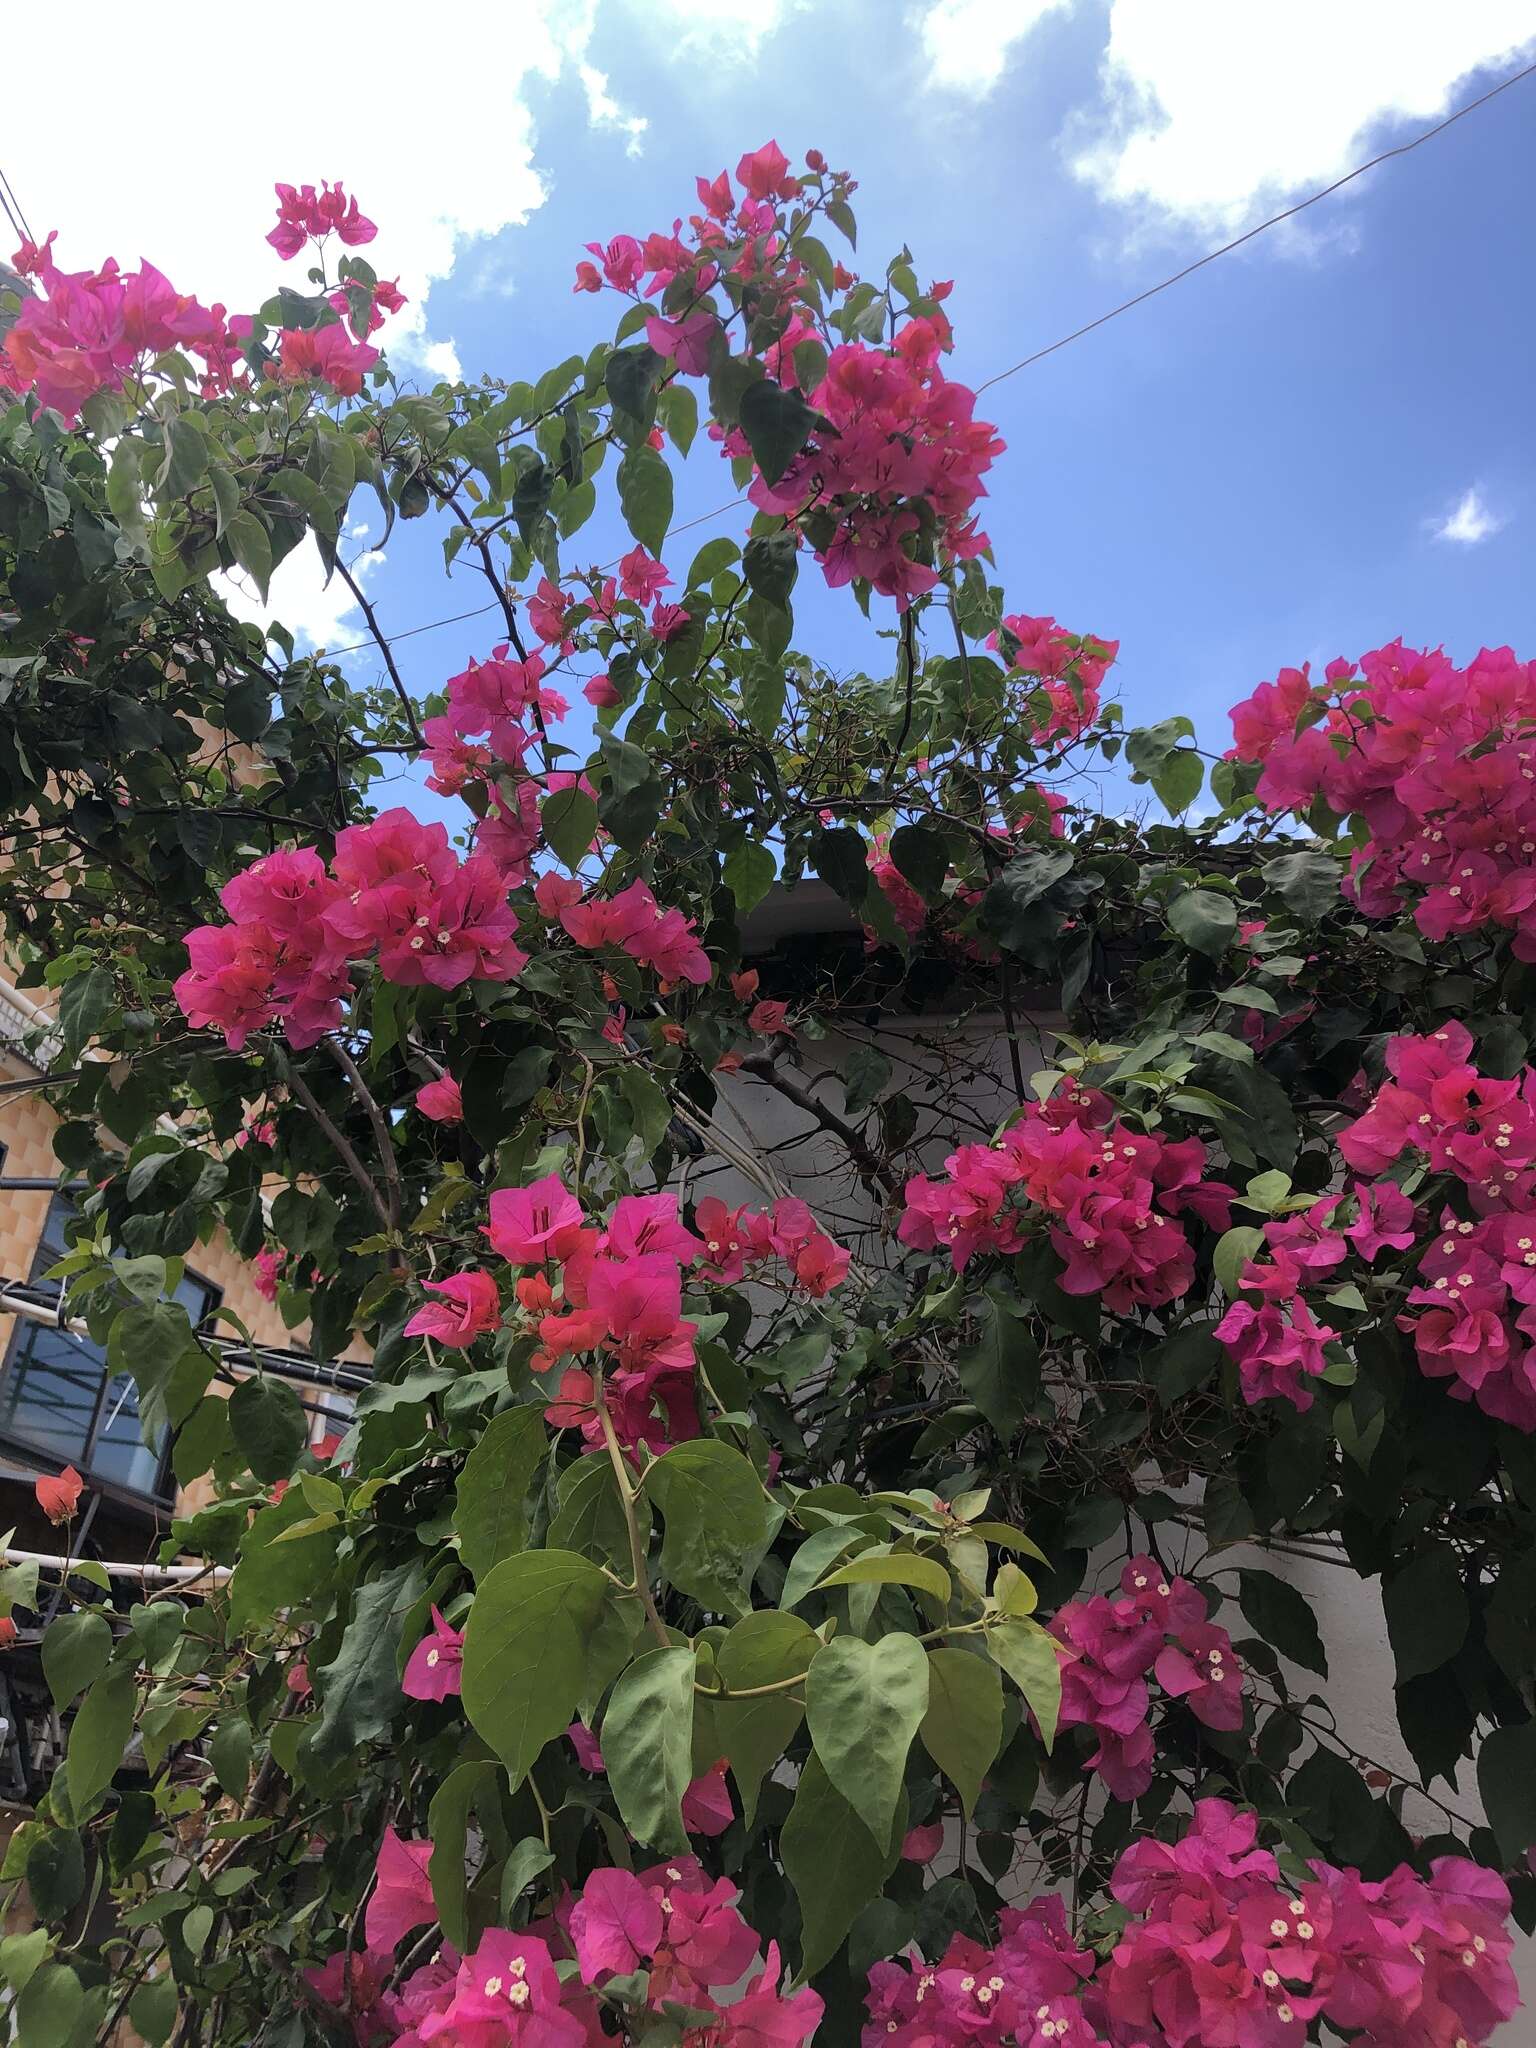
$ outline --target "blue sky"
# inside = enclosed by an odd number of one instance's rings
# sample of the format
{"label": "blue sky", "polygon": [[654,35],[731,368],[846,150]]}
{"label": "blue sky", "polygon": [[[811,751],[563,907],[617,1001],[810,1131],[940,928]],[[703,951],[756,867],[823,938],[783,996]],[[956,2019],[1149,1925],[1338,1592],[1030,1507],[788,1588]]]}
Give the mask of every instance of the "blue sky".
{"label": "blue sky", "polygon": [[[1157,0],[520,0],[515,25],[467,6],[435,63],[463,70],[439,117],[390,113],[402,48],[371,54],[320,125],[307,95],[246,146],[210,192],[195,178],[123,191],[104,139],[65,163],[22,123],[0,156],[37,227],[58,224],[69,261],[150,255],[187,291],[256,292],[271,179],[343,175],[381,226],[371,255],[418,301],[401,354],[417,364],[524,378],[609,333],[618,302],[570,294],[571,270],[585,240],[668,225],[692,206],[694,173],[716,171],[771,134],[797,161],[811,144],[860,179],[858,266],[874,274],[906,239],[921,278],[954,278],[955,375],[975,384],[1536,58],[1536,0],[1449,9],[1337,0]],[[1210,746],[1225,744],[1224,708],[1285,663],[1357,653],[1399,633],[1467,657],[1484,643],[1535,653],[1536,408],[1529,359],[1536,304],[1526,195],[1536,186],[1536,78],[1415,154],[988,393],[981,407],[1008,441],[985,516],[1010,606],[1121,640],[1120,691],[1133,723],[1187,710]],[[448,581],[426,522],[396,532],[368,579],[387,626],[398,630],[481,601],[467,576]],[[809,593],[798,638],[835,667],[880,659],[851,601]],[[398,653],[413,688],[430,689],[491,642],[489,619],[405,640]],[[278,610],[332,646],[358,637],[359,618],[299,568],[274,593]],[[730,497],[729,472],[701,441],[679,490],[679,519]],[[674,544],[679,569],[710,532],[740,531],[737,514]],[[593,522],[579,550],[612,554],[615,529]]]}

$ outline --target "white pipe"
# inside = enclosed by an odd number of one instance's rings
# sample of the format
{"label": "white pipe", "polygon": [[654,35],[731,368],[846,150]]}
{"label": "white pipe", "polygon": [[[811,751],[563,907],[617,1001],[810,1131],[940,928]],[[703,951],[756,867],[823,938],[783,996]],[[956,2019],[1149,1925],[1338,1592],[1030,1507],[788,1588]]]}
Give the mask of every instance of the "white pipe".
{"label": "white pipe", "polygon": [[[204,1579],[215,1585],[228,1582],[233,1568],[202,1565],[178,1565],[164,1566],[152,1563],[92,1561],[110,1576],[132,1577],[147,1583],[181,1584]],[[6,1547],[0,1554],[0,1561],[7,1565],[33,1564],[58,1570],[77,1571],[84,1560]]]}

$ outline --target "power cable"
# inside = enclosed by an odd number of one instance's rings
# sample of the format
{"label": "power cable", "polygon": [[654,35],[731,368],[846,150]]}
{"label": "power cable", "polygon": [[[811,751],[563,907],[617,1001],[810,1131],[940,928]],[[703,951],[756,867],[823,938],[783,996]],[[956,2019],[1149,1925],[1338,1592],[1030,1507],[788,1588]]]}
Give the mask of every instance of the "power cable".
{"label": "power cable", "polygon": [[990,378],[977,387],[977,395],[1083,337],[1161,293],[1262,234],[1310,208],[1383,163],[1416,150],[1521,81],[1536,74],[1536,63],[1508,78],[1413,139],[1378,154],[1312,195],[1266,220],[1227,243]]}
{"label": "power cable", "polygon": [[35,243],[35,239],[14,191],[4,171],[0,167],[0,203],[14,231],[24,240]]}
{"label": "power cable", "polygon": [[[1172,287],[1273,228],[1302,213],[1380,165],[1413,152],[1536,73],[1536,62],[1513,74],[1410,140],[1386,149],[1313,194],[1269,218],[1239,236],[977,385],[977,395],[1075,342]],[[428,622],[390,636],[391,641],[430,631],[500,608],[493,603],[471,611]],[[743,495],[671,530],[679,534],[711,521],[748,501]],[[373,648],[373,641],[366,641],[326,652],[337,657]]]}

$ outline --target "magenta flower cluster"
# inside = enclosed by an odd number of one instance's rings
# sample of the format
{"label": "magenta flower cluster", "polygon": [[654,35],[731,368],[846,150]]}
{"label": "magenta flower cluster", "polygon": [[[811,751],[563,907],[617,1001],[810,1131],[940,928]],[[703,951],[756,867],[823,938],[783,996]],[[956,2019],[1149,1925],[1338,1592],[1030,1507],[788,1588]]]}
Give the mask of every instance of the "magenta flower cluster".
{"label": "magenta flower cluster", "polygon": [[[990,543],[976,525],[975,506],[985,494],[984,475],[1005,447],[992,425],[974,418],[975,393],[943,375],[939,360],[953,338],[940,304],[951,287],[936,283],[927,295],[933,310],[894,324],[888,347],[847,340],[816,356],[819,373],[803,395],[815,419],[804,445],[772,480],[758,469],[747,493],[759,510],[814,524],[817,557],[829,586],[840,587],[857,578],[904,608],[937,585],[948,566],[984,552]],[[801,345],[820,341],[820,292],[780,221],[779,204],[819,190],[826,167],[818,152],[808,155],[809,177],[796,176],[775,142],[743,156],[737,168],[738,196],[727,173],[697,181],[702,212],[642,241],[628,234],[588,246],[592,260],[578,263],[576,289],[596,291],[608,286],[636,299],[665,294],[669,314],[649,317],[646,340],[686,376],[703,376],[730,355],[729,322],[712,294],[725,275],[754,307],[773,307],[771,340],[750,340],[747,351],[785,391],[802,386]],[[732,459],[753,463],[752,443],[744,430],[710,428]],[[830,281],[843,291],[858,281],[838,264]]]}
{"label": "magenta flower cluster", "polygon": [[1154,1558],[1137,1554],[1123,1568],[1118,1596],[1097,1595],[1060,1607],[1050,1627],[1064,1651],[1059,1726],[1088,1726],[1098,1738],[1098,1749],[1086,1760],[1113,1796],[1126,1801],[1141,1797],[1151,1786],[1155,1748],[1149,1717],[1152,1700],[1146,1678],[1151,1672],[1167,1697],[1180,1699],[1204,1726],[1229,1732],[1241,1727],[1244,1713],[1241,1669],[1226,1630],[1211,1623],[1200,1588],[1182,1577],[1168,1577]]}
{"label": "magenta flower cluster", "polygon": [[[1239,1271],[1239,1294],[1214,1331],[1237,1363],[1245,1399],[1279,1398],[1304,1411],[1313,1401],[1311,1382],[1328,1368],[1326,1348],[1340,1333],[1316,1317],[1302,1290],[1337,1286],[1349,1253],[1369,1264],[1384,1250],[1418,1251],[1413,1284],[1397,1325],[1412,1336],[1421,1371],[1447,1383],[1447,1393],[1528,1434],[1536,1426],[1536,1070],[1503,1080],[1477,1070],[1471,1033],[1453,1021],[1430,1035],[1395,1037],[1386,1047],[1387,1078],[1336,1141],[1346,1164],[1363,1178],[1347,1191],[1321,1198],[1303,1213],[1266,1224],[1262,1251]],[[1426,1169],[1461,1186],[1463,1204],[1441,1206],[1438,1225],[1389,1174]]]}
{"label": "magenta flower cluster", "polygon": [[1065,1086],[1045,1104],[1031,1104],[993,1144],[963,1146],[945,1160],[945,1178],[912,1177],[905,1186],[901,1241],[918,1249],[947,1251],[959,1272],[979,1253],[1016,1253],[1043,1222],[1064,1266],[1060,1284],[1070,1294],[1100,1294],[1111,1309],[1164,1306],[1187,1293],[1194,1280],[1194,1250],[1180,1217],[1189,1213],[1216,1228],[1227,1227],[1234,1190],[1224,1182],[1203,1179],[1209,1154],[1199,1139],[1171,1140],[1136,1132],[1116,1118],[1110,1098],[1095,1090]]}
{"label": "magenta flower cluster", "polygon": [[1449,1393],[1524,1431],[1536,1430],[1536,1203],[1536,1070],[1526,1068],[1518,1078],[1500,1079],[1481,1074],[1473,1061],[1473,1040],[1463,1025],[1452,1022],[1427,1037],[1397,1037],[1386,1049],[1389,1074],[1365,1113],[1339,1136],[1339,1151],[1356,1170],[1382,1173],[1407,1158],[1461,1183],[1471,1216],[1448,1207],[1421,1257],[1400,1327],[1412,1333],[1422,1371],[1447,1381]]}
{"label": "magenta flower cluster", "polygon": [[1283,670],[1277,681],[1263,684],[1232,712],[1236,758],[1263,763],[1257,795],[1273,809],[1305,809],[1320,797],[1334,813],[1360,817],[1370,837],[1352,856],[1350,887],[1367,916],[1394,917],[1408,904],[1422,933],[1437,940],[1498,927],[1513,932],[1516,957],[1536,961],[1536,663],[1521,663],[1510,648],[1485,649],[1462,671],[1442,651],[1414,652],[1399,641],[1363,656],[1358,665],[1335,660],[1317,686],[1306,668]]}
{"label": "magenta flower cluster", "polygon": [[437,1910],[427,1872],[432,1842],[404,1840],[390,1827],[385,1833],[359,1951],[338,1953],[305,1977],[315,1997],[349,2019],[360,2048],[606,2048],[616,2038],[604,2028],[597,1992],[644,1972],[644,1990],[632,1994],[635,2021],[686,2013],[682,2034],[666,2034],[689,2048],[801,2048],[819,2025],[824,2003],[811,1989],[784,1992],[777,1945],[763,1946],[739,1911],[739,1892],[726,1878],[711,1879],[691,1855],[637,1872],[605,1867],[593,1871],[578,1894],[564,1893],[551,1913],[522,1930],[488,1928],[467,1956],[444,1944],[433,1959],[392,1984],[394,1950],[407,1935],[436,1921]]}
{"label": "magenta flower cluster", "polygon": [[311,1046],[341,1022],[341,1000],[350,993],[352,962],[374,960],[383,979],[402,985],[453,989],[470,980],[508,981],[519,973],[529,957],[516,943],[517,923],[502,874],[489,857],[476,853],[461,862],[442,823],[424,825],[399,807],[338,834],[329,869],[313,849],[280,850],[259,859],[224,886],[219,897],[232,922],[196,928],[186,938],[191,964],[174,985],[177,1001],[193,1026],[219,1028],[232,1049],[240,1049],[251,1032],[280,1024],[294,1047]]}
{"label": "magenta flower cluster", "polygon": [[41,246],[25,243],[12,260],[19,274],[37,279],[42,295],[28,295],[0,348],[0,389],[35,393],[41,405],[53,408],[72,426],[86,401],[98,392],[119,390],[156,357],[172,350],[188,352],[202,359],[204,395],[214,396],[228,388],[240,355],[240,338],[221,305],[208,306],[178,293],[161,272],[148,262],[126,273],[110,257],[99,271],[64,272],[53,261],[51,233]]}
{"label": "magenta flower cluster", "polygon": [[1058,1897],[1002,1914],[1000,1938],[990,1948],[959,1934],[936,1965],[914,1955],[873,1969],[861,2048],[1141,2048],[1302,2048],[1319,2016],[1366,2048],[1477,2048],[1517,2007],[1507,1887],[1497,1875],[1463,1858],[1438,1858],[1425,1879],[1405,1864],[1379,1883],[1319,1860],[1283,1871],[1273,1851],[1258,1846],[1255,1815],[1207,1798],[1178,1842],[1140,1839],[1120,1856],[1109,1887],[1128,1919],[1106,1959],[1074,1942]]}
{"label": "magenta flower cluster", "polygon": [[[74,426],[86,401],[98,393],[115,393],[141,378],[156,358],[174,351],[197,356],[202,363],[201,395],[214,399],[231,389],[255,324],[249,315],[228,316],[222,304],[209,307],[178,293],[162,273],[148,262],[127,273],[110,257],[98,271],[63,272],[53,259],[51,232],[40,245],[25,241],[12,259],[19,275],[37,280],[41,293],[27,296],[0,349],[0,389],[32,394]],[[363,376],[380,358],[364,337],[407,303],[394,281],[335,290],[327,301],[339,318],[314,327],[283,329],[277,338],[273,373],[281,383],[322,382],[343,398],[361,393]],[[370,242],[378,231],[338,185],[279,185],[277,224],[266,239],[285,260],[334,233],[348,247]]]}

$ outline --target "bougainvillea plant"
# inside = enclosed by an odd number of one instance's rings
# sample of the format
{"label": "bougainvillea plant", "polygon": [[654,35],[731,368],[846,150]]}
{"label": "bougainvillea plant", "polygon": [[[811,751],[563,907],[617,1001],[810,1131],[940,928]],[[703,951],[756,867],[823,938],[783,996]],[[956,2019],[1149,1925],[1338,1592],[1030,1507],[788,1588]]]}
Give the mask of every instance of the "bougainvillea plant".
{"label": "bougainvillea plant", "polygon": [[[33,1922],[0,1943],[22,2048],[106,2041],[125,2019],[150,2043],[835,2048],[1250,2048],[1470,2048],[1513,2013],[1512,1919],[1536,1916],[1536,1070],[1536,664],[1388,648],[1256,688],[1215,760],[1180,715],[1127,732],[1108,693],[1117,644],[1007,606],[980,519],[1005,451],[947,362],[949,285],[920,286],[908,255],[860,275],[849,177],[766,145],[711,179],[672,230],[593,243],[575,270],[616,333],[532,382],[398,383],[373,338],[403,300],[359,253],[376,231],[343,189],[280,186],[275,257],[312,266],[250,318],[181,297],[155,269],[65,273],[49,245],[19,252],[0,345],[0,762],[7,945],[59,1014],[45,1086],[80,1213],[59,1277],[201,1499],[163,1546],[210,1579],[133,1605],[76,1574],[42,1641],[67,1751],[2,1872]],[[315,545],[334,574],[359,492],[393,520],[437,519],[450,568],[483,581],[495,614],[478,657],[416,702],[374,608],[375,684],[236,622],[210,579]],[[319,1442],[287,1381],[227,1371],[172,1297],[184,1258],[222,1230],[319,1359],[367,1346],[373,1373],[343,1437]],[[1323,1576],[1364,1584],[1353,1612],[1390,1639],[1407,1775],[1352,1747],[1307,1591]],[[798,578],[849,589],[887,655],[876,674],[833,673],[795,635]],[[692,557],[673,527],[674,466],[724,463],[743,499]],[[776,947],[753,916],[772,890],[821,908]],[[370,792],[401,772],[434,793],[427,820]],[[815,1136],[815,1173],[785,1166],[784,1121]]]}

